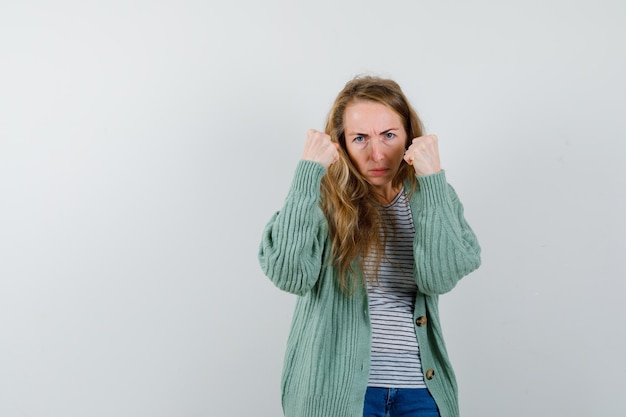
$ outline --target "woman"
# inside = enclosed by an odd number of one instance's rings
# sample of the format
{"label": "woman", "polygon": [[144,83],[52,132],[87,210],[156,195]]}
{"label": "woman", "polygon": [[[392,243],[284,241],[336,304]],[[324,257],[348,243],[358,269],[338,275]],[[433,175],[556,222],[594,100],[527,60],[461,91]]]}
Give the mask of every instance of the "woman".
{"label": "woman", "polygon": [[480,249],[474,234],[464,219],[462,205],[441,170],[436,135],[423,135],[422,124],[396,82],[375,77],[360,77],[348,82],[336,99],[328,117],[325,133],[313,130],[307,133],[304,150],[283,208],[272,217],[264,232],[259,253],[260,264],[265,274],[281,289],[298,295],[284,363],[282,383],[282,405],[286,417],[436,416],[447,417],[458,416],[456,380],[446,352],[439,321],[438,296],[451,290],[461,278],[476,269],[480,263]]}

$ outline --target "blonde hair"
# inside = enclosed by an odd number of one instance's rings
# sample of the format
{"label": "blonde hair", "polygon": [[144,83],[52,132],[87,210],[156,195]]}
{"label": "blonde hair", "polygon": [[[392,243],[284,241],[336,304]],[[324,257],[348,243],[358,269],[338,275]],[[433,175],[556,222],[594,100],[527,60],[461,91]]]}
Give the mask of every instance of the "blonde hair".
{"label": "blonde hair", "polygon": [[[365,282],[359,282],[358,276],[365,271],[364,259],[371,254],[375,259],[373,271],[377,271],[384,254],[385,234],[379,209],[380,204],[376,199],[372,187],[359,172],[347,153],[343,120],[346,107],[354,101],[370,101],[380,103],[389,107],[401,117],[407,137],[406,149],[411,143],[412,139],[423,135],[423,125],[396,81],[370,76],[362,76],[350,80],[338,95],[328,115],[325,131],[335,143],[339,143],[339,160],[330,166],[321,183],[321,206],[329,224],[329,231],[332,242],[331,252],[333,265],[339,272],[339,285],[349,295]],[[413,167],[403,162],[391,183],[395,187],[408,180],[411,186],[409,192],[413,192],[418,185]]]}

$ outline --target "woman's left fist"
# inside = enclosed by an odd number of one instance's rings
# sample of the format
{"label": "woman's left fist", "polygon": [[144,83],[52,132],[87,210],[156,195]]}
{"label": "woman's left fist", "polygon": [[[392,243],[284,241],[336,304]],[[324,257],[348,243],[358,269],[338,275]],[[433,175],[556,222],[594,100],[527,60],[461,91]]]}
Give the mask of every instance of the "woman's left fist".
{"label": "woman's left fist", "polygon": [[440,172],[441,168],[438,146],[438,139],[436,135],[426,135],[412,139],[412,143],[406,151],[404,157],[405,161],[414,167],[415,171],[418,176],[424,176]]}

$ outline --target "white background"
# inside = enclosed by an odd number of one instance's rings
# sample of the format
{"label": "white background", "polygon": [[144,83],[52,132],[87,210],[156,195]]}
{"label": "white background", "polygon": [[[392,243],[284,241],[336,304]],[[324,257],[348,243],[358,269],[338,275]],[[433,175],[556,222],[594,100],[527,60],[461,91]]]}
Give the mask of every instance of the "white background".
{"label": "white background", "polygon": [[331,103],[346,81],[361,72],[395,78],[413,102],[430,133],[438,133],[444,166],[483,248],[483,266],[440,300],[448,348],[459,380],[463,416],[626,416],[626,331],[625,203],[626,5],[623,0],[427,1],[190,1],[55,1],[1,0],[0,5],[0,417],[279,416],[282,358],[295,298],[274,288],[259,269],[256,252],[264,224],[284,200],[308,127],[322,129]]}

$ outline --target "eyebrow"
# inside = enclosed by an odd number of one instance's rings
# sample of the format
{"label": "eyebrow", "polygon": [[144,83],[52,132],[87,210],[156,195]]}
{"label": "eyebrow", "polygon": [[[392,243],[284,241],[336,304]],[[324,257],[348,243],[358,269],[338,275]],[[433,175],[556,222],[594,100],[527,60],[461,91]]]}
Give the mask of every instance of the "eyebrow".
{"label": "eyebrow", "polygon": [[[347,136],[352,136],[356,135],[357,136],[361,136],[368,137],[369,135],[365,133],[353,132],[349,132],[348,134],[347,132]],[[397,128],[393,127],[395,128],[390,128],[383,131],[379,133],[379,135],[383,135],[392,131],[396,130],[400,130],[400,128]]]}

